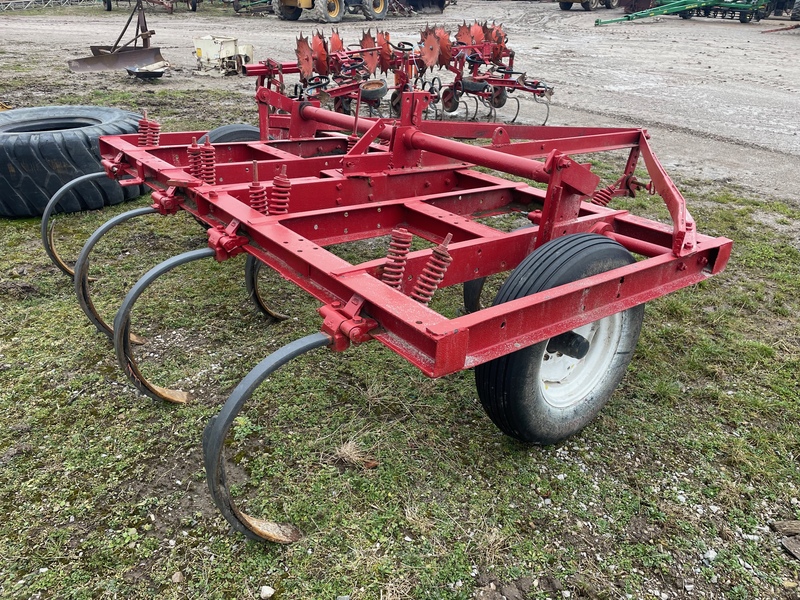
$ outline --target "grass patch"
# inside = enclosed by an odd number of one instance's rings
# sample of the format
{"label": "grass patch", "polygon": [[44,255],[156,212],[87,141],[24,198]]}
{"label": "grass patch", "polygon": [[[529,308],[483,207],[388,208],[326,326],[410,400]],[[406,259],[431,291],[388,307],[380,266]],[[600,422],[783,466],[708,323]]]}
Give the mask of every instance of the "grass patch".
{"label": "grass patch", "polygon": [[[272,585],[280,598],[470,598],[491,584],[526,598],[553,598],[565,591],[586,598],[656,598],[655,590],[675,596],[689,590],[723,598],[781,597],[798,578],[798,564],[783,553],[769,521],[800,518],[799,308],[800,260],[796,239],[797,210],[784,202],[751,200],[732,189],[704,195],[689,205],[701,232],[732,237],[736,243],[728,270],[723,275],[648,304],[640,346],[622,386],[598,418],[579,435],[558,447],[527,447],[501,435],[482,412],[470,371],[431,381],[379,344],[367,344],[339,354],[316,350],[270,378],[243,410],[233,430],[234,493],[250,513],[298,523],[307,536],[293,546],[261,545],[231,534],[206,492],[200,444],[203,429],[232,389],[261,358],[290,341],[320,328],[316,302],[276,279],[265,282],[278,308],[291,318],[270,328],[246,298],[241,257],[222,264],[202,260],[166,275],[137,302],[132,329],[149,340],[138,352],[146,375],[158,383],[190,390],[196,399],[184,406],[164,406],[140,396],[121,374],[109,342],[94,330],[78,307],[70,282],[50,264],[41,248],[37,220],[3,221],[0,263],[0,508],[0,595],[10,597],[257,597],[261,585]],[[100,243],[93,254],[93,300],[110,321],[126,290],[148,269],[168,256],[205,246],[205,234],[190,218],[151,215],[129,222]],[[145,199],[99,212],[59,217],[57,245],[64,257],[75,257],[87,236],[113,215],[149,202]],[[178,129],[187,117],[168,107],[192,100],[179,92],[157,90],[146,101],[94,92],[57,99],[163,107],[165,130]],[[642,195],[613,204],[654,219],[666,216],[657,198]],[[434,307],[454,316],[461,305],[460,289],[438,291]],[[351,243],[336,250],[350,260],[381,254],[383,249]],[[196,97],[218,103],[227,99],[212,93]]]}

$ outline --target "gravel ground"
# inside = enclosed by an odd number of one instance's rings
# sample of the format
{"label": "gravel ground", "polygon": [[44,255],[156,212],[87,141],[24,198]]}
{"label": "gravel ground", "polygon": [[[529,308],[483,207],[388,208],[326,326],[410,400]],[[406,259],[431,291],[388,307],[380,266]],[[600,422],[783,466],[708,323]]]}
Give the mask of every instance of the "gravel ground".
{"label": "gravel ground", "polygon": [[[461,0],[437,18],[453,31],[462,21],[487,20],[502,23],[516,55],[516,67],[556,87],[549,125],[642,126],[650,131],[656,153],[674,178],[688,177],[743,186],[746,190],[800,203],[795,177],[800,163],[800,61],[791,60],[800,39],[800,29],[764,34],[766,30],[789,25],[786,18],[743,24],[729,20],[696,18],[689,20],[668,16],[595,28],[594,19],[620,16],[622,11],[560,11],[555,3]],[[201,78],[194,75],[193,37],[207,34],[230,35],[256,46],[256,59],[294,60],[294,44],[299,32],[331,31],[304,14],[298,22],[279,21],[273,15],[239,16],[229,9],[230,18],[203,6],[194,14],[179,6],[171,16],[161,8],[148,9],[148,26],[156,31],[154,42],[174,67],[171,77],[156,84],[187,89],[211,86],[248,93],[254,82],[246,78]],[[68,15],[4,13],[0,25],[0,64],[24,54],[43,75],[42,79],[70,86],[129,89],[140,83],[122,73],[72,74],[66,68],[66,60],[87,55],[88,43],[112,43],[119,33],[127,10],[123,4],[109,14],[90,7]],[[415,41],[429,19],[422,16],[412,18],[390,17],[379,25],[391,33],[393,40]],[[359,15],[349,15],[338,27],[346,43],[355,43],[368,23]],[[6,72],[0,76],[0,99],[20,107],[37,104],[37,89],[17,94],[3,94],[2,80],[15,74]],[[520,121],[537,122],[542,108],[524,98]]]}

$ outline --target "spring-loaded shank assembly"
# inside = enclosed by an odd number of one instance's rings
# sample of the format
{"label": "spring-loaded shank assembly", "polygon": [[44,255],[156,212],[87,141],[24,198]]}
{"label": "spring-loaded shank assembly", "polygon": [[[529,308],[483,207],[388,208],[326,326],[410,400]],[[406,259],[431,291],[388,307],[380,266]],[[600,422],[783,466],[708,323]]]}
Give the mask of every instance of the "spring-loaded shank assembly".
{"label": "spring-loaded shank assembly", "polygon": [[[211,492],[219,509],[235,529],[252,538],[288,543],[299,538],[301,530],[250,516],[237,507],[227,484],[223,449],[231,424],[253,391],[271,373],[299,355],[324,345],[336,352],[373,339],[405,358],[428,376],[439,377],[475,366],[481,400],[490,416],[508,435],[544,444],[582,428],[600,408],[586,408],[588,420],[551,436],[526,428],[525,420],[509,402],[516,392],[540,395],[566,390],[555,402],[580,412],[599,373],[619,372],[611,392],[624,372],[607,356],[630,356],[637,339],[643,303],[721,272],[731,253],[731,240],[699,234],[684,200],[652,152],[646,131],[633,128],[550,127],[426,120],[422,116],[434,99],[430,91],[400,91],[397,120],[353,115],[322,109],[317,99],[286,97],[274,85],[282,66],[268,61],[247,68],[258,75],[259,132],[243,141],[214,142],[214,132],[164,133],[152,119],[142,119],[142,134],[101,137],[102,163],[109,177],[145,184],[152,189],[152,208],[119,215],[90,239],[77,265],[75,285],[83,308],[98,328],[113,338],[119,362],[132,382],[148,396],[178,403],[191,400],[186,393],[146,382],[131,353],[130,314],[137,297],[162,273],[205,257],[221,261],[246,253],[248,290],[271,321],[286,317],[271,310],[256,288],[259,269],[271,268],[321,302],[321,330],[280,350],[261,362],[239,385],[204,434],[205,465]],[[207,228],[208,247],[187,252],[157,265],[131,289],[110,328],[96,315],[89,296],[88,255],[100,235],[133,217],[156,212],[166,217],[184,210]],[[673,222],[667,226],[613,208],[614,200],[645,189],[665,203]],[[386,257],[353,265],[327,249],[338,244],[387,237]],[[620,151],[628,157],[617,181],[603,183],[579,155],[601,151]],[[466,313],[450,318],[434,310],[437,289],[464,283]],[[533,390],[519,389],[501,376],[524,358],[547,385]],[[495,304],[483,309],[479,297],[483,279],[499,273],[511,273]],[[507,232],[492,226],[492,217],[509,213],[525,215],[530,225]],[[649,181],[640,181],[633,175],[637,165],[648,173]],[[583,364],[593,373],[585,380],[578,378]],[[471,145],[455,139],[480,140]]]}

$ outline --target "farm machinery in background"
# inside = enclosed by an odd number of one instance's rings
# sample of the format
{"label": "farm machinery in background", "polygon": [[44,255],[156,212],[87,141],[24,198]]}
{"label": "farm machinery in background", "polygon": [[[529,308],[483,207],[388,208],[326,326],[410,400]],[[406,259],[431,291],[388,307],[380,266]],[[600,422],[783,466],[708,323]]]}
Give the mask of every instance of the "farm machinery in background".
{"label": "farm machinery in background", "polygon": [[[131,334],[134,304],[161,275],[198,260],[228,261],[243,254],[246,289],[270,324],[287,318],[263,292],[259,272],[269,269],[319,301],[320,330],[294,341],[266,357],[240,382],[202,434],[205,472],[212,499],[232,527],[249,538],[290,544],[303,536],[299,527],[251,516],[240,508],[250,492],[247,485],[230,485],[227,457],[253,451],[235,440],[233,424],[255,390],[279,368],[318,347],[336,352],[375,340],[434,378],[474,368],[478,395],[490,419],[507,435],[528,443],[552,444],[568,438],[590,423],[614,392],[633,356],[643,321],[644,303],[721,273],[731,255],[732,241],[699,233],[685,200],[656,158],[647,131],[634,128],[550,127],[428,120],[423,117],[443,91],[412,85],[418,61],[453,66],[429,29],[423,35],[426,51],[381,44],[351,52],[332,45],[325,54],[298,44],[299,62],[246,65],[247,72],[257,77],[258,127],[231,124],[209,131],[165,133],[158,122],[144,114],[137,133],[99,138],[103,171],[80,176],[55,193],[44,212],[41,237],[50,258],[72,278],[79,305],[95,327],[112,341],[123,373],[137,389],[152,399],[180,404],[192,400],[189,393],[153,383],[143,374],[140,361],[147,358],[146,341]],[[207,237],[207,245],[170,258],[149,270],[129,291],[110,325],[94,305],[90,260],[99,241],[115,228],[148,214],[168,218],[189,213]],[[109,177],[123,186],[148,186],[153,204],[117,215],[90,236],[71,270],[55,252],[52,214],[70,191],[88,180]],[[395,102],[399,115],[390,119],[328,110],[321,106],[323,88],[313,78],[334,77],[358,60],[402,72]],[[641,193],[666,204],[668,223],[640,218],[614,205],[617,199]],[[617,152],[617,171],[604,180],[592,171],[587,154]],[[438,289],[463,285],[463,312],[436,303]],[[283,93],[283,67],[303,73],[307,84],[294,98]],[[481,297],[486,279],[506,278],[491,306]],[[377,91],[357,79],[350,92],[369,103]],[[515,215],[527,224],[513,230],[503,217]],[[499,73],[490,93],[508,83],[507,73]],[[485,44],[503,57],[504,39]],[[269,443],[281,443],[281,433],[266,430]],[[361,241],[365,257],[357,259],[351,248]],[[281,507],[287,518],[298,517],[290,503]],[[168,315],[170,298],[161,298],[159,310]],[[300,525],[314,529],[313,517]],[[386,256],[374,257],[382,243]]]}
{"label": "farm machinery in background", "polygon": [[[392,115],[399,116],[403,92],[425,90],[432,96],[425,115],[440,119],[460,113],[463,108],[467,118],[477,119],[480,106],[487,107],[487,120],[496,120],[498,110],[511,100],[516,106],[511,122],[516,119],[520,109],[519,99],[514,96],[515,91],[527,93],[545,108],[544,123],[547,118],[552,87],[515,69],[513,51],[508,48],[506,35],[500,25],[476,24],[461,24],[453,40],[443,26],[428,27],[421,32],[417,45],[407,42],[392,43],[389,33],[379,31],[375,37],[369,31],[363,32],[357,48],[346,46],[338,32],[334,30],[329,40],[319,31],[309,38],[301,36],[296,43],[296,62],[282,63],[271,60],[245,66],[246,74],[259,76],[258,86],[286,93],[290,84],[284,76],[297,75],[298,81],[288,95],[295,98],[317,99],[326,104],[331,103],[335,111],[346,114],[357,112],[362,104],[369,108],[369,114],[380,114],[382,98],[389,94],[388,109]],[[372,78],[378,74],[391,75],[392,83]],[[433,75],[436,68],[447,77]]]}
{"label": "farm machinery in background", "polygon": [[368,21],[382,20],[390,13],[403,16],[411,16],[417,14],[441,14],[447,5],[455,4],[455,0],[232,0],[232,7],[236,13],[272,12],[282,20],[296,21],[304,11],[312,13],[317,21],[329,23],[341,22],[345,14],[362,14]]}
{"label": "farm machinery in background", "polygon": [[584,11],[592,11],[604,6],[607,9],[613,9],[618,7],[620,3],[620,0],[588,0],[583,2],[559,1],[559,8],[563,11],[571,10],[574,4],[579,4]]}
{"label": "farm machinery in background", "polygon": [[622,16],[617,18],[595,21],[596,26],[613,23],[629,21],[661,15],[676,15],[684,19],[689,19],[696,17],[731,19],[737,19],[742,23],[748,23],[754,20],[758,21],[769,16],[769,5],[767,0],[739,0],[727,2],[716,0],[679,0],[671,2],[657,1],[654,7]]}

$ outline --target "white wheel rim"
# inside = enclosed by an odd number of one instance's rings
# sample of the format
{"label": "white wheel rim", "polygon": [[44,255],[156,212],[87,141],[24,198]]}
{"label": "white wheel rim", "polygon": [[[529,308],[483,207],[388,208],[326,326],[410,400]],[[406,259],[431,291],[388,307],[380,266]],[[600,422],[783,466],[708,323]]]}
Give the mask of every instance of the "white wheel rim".
{"label": "white wheel rim", "polygon": [[572,330],[588,340],[591,346],[583,359],[577,359],[557,353],[544,352],[539,375],[539,384],[541,395],[548,404],[556,408],[567,408],[580,402],[592,393],[600,382],[605,378],[615,356],[622,334],[622,312]]}

